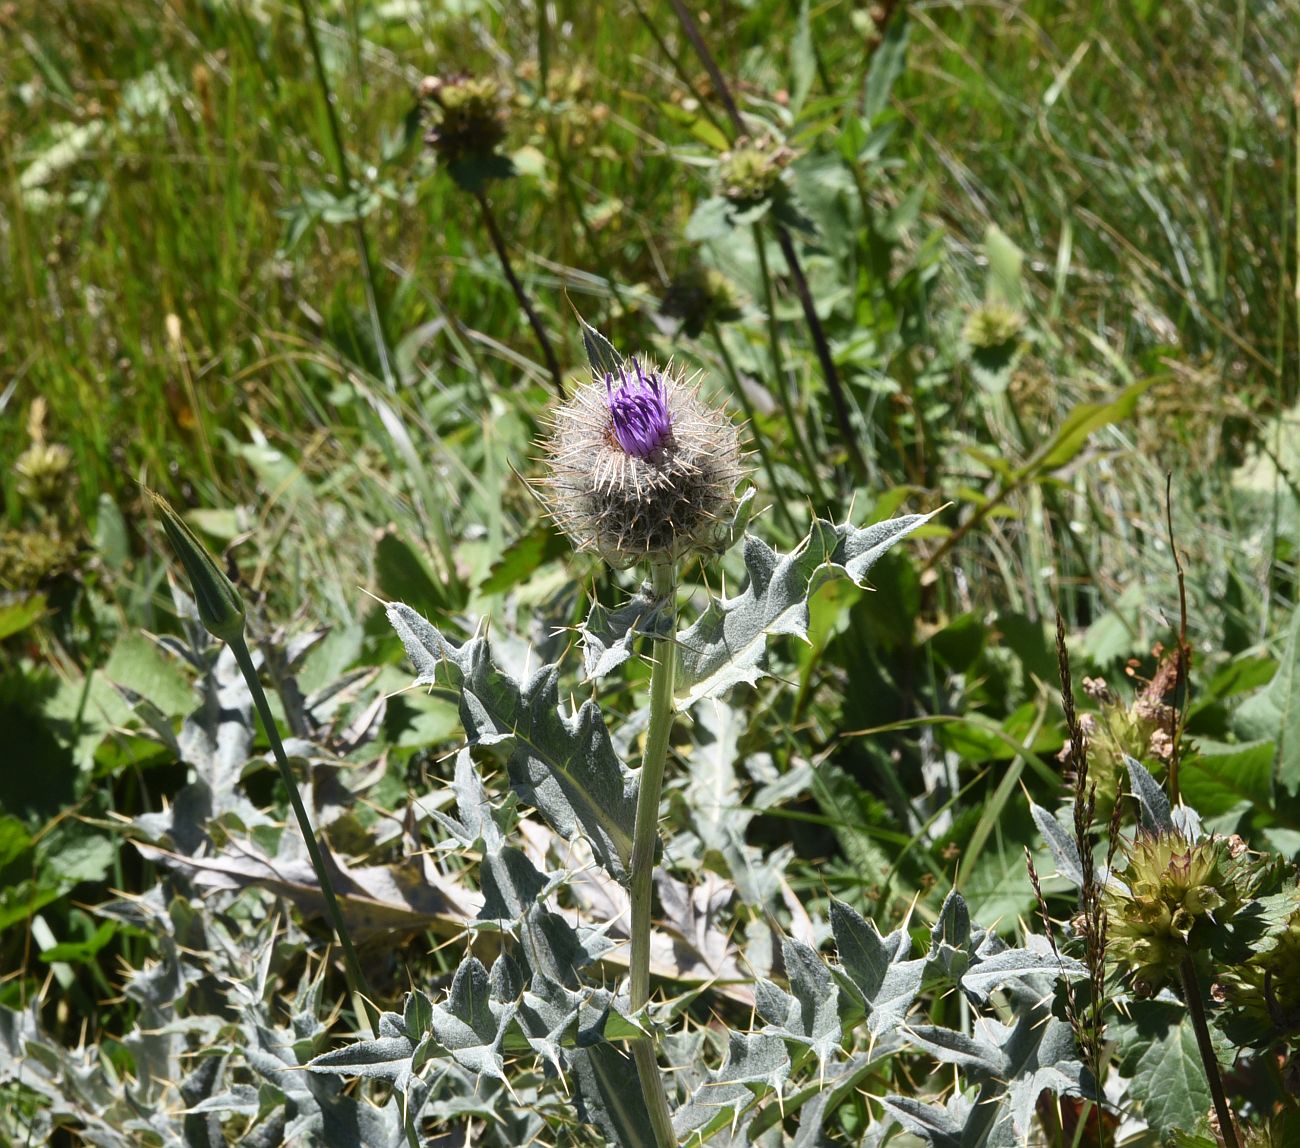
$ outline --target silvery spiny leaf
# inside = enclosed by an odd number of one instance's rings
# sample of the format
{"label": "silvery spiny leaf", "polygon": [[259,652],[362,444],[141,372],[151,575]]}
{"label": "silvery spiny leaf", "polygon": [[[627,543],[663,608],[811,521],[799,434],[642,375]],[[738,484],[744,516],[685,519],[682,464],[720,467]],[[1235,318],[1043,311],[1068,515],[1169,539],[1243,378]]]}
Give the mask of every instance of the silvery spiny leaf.
{"label": "silvery spiny leaf", "polygon": [[440,665],[461,693],[461,720],[472,744],[510,743],[508,766],[511,782],[522,799],[536,807],[562,837],[585,836],[598,860],[620,881],[626,880],[635,818],[637,779],[616,756],[599,707],[587,699],[572,717],[560,712],[557,688],[558,667],[542,666],[521,682],[495,664],[486,637],[476,636],[458,646],[448,641],[434,626],[405,605],[391,602],[386,612],[417,671],[416,685],[436,682]]}
{"label": "silvery spiny leaf", "polygon": [[807,539],[792,553],[781,555],[752,534],[744,538],[744,558],[749,577],[747,588],[734,597],[712,599],[697,621],[678,635],[678,663],[675,690],[676,707],[682,711],[705,697],[714,696],[741,682],[753,684],[764,674],[767,637],[784,634],[806,639],[809,621],[808,600],[826,580],[842,576],[863,587],[870,569],[887,550],[928,521],[933,514],[906,515],[864,528],[817,519]]}

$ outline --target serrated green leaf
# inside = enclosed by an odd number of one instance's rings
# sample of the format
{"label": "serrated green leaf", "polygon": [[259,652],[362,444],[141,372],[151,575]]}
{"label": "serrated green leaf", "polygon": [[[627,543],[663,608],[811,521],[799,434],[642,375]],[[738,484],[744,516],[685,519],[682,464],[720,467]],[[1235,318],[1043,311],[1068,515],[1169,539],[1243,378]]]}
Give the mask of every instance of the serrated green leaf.
{"label": "serrated green leaf", "polygon": [[684,1148],[703,1143],[721,1129],[732,1126],[764,1096],[781,1088],[790,1073],[790,1058],[784,1041],[776,1035],[732,1032],[728,1032],[728,1048],[722,1067],[706,1079],[673,1115],[674,1132]]}
{"label": "serrated green leaf", "polygon": [[1294,611],[1285,649],[1280,659],[1277,671],[1265,689],[1242,704],[1233,716],[1233,728],[1243,740],[1270,740],[1274,742],[1273,781],[1289,793],[1300,792],[1300,608]]}
{"label": "serrated green leaf", "polygon": [[306,1066],[312,1072],[376,1078],[394,1082],[410,1071],[411,1059],[416,1045],[405,1036],[387,1036],[359,1042],[325,1053],[312,1059]]}
{"label": "serrated green leaf", "polygon": [[608,675],[632,656],[635,639],[639,636],[665,636],[669,618],[661,609],[662,603],[649,594],[649,586],[643,586],[627,603],[610,611],[594,601],[585,624],[580,628],[585,676],[588,681]]}
{"label": "serrated green leaf", "polygon": [[1163,1037],[1153,1042],[1138,1061],[1130,1085],[1130,1093],[1138,1104],[1141,1115],[1158,1135],[1177,1130],[1194,1131],[1211,1108],[1212,1099],[1191,1023],[1182,1023],[1171,1027]]}
{"label": "serrated green leaf", "polygon": [[794,938],[783,938],[782,953],[790,989],[788,993],[763,978],[756,987],[756,1007],[766,1022],[765,1033],[808,1048],[822,1065],[831,1059],[837,1050],[842,1034],[838,1011],[838,990],[826,964],[816,951]]}

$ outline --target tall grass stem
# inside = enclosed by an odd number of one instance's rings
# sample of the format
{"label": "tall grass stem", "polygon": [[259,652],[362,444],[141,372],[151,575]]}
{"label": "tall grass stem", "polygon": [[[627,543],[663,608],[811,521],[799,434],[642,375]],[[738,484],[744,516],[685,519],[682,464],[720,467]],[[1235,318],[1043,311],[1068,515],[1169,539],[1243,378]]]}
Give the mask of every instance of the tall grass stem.
{"label": "tall grass stem", "polygon": [[[335,154],[339,177],[345,197],[351,197],[355,190],[342,133],[314,22],[310,11],[309,0],[298,0],[297,5],[301,15],[319,89],[324,105]],[[385,384],[392,391],[396,386],[389,341],[383,316],[379,303],[367,234],[358,204],[354,203],[354,226],[368,313]]]}

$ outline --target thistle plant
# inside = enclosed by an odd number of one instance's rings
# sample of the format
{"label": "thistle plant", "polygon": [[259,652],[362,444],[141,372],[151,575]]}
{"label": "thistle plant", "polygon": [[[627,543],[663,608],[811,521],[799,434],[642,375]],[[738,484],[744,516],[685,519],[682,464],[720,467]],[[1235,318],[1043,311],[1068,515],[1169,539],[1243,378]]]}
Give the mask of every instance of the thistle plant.
{"label": "thistle plant", "polygon": [[427,76],[420,83],[418,95],[427,125],[424,141],[427,148],[457,185],[474,196],[497,258],[519,306],[523,310],[541,350],[553,387],[561,398],[564,394],[563,374],[548,334],[513,266],[503,232],[497,220],[486,190],[490,182],[511,177],[515,171],[513,162],[500,151],[509,127],[506,88],[493,78],[458,74],[447,77]]}

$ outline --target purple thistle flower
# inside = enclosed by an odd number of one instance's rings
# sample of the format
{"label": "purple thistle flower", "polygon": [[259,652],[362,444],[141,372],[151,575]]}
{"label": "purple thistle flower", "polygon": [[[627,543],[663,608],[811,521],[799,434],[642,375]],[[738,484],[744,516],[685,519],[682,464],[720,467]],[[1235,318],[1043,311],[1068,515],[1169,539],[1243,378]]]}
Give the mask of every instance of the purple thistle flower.
{"label": "purple thistle flower", "polygon": [[616,387],[613,374],[605,376],[607,401],[611,417],[613,434],[618,444],[626,454],[639,459],[649,459],[663,448],[672,435],[672,417],[668,402],[667,391],[661,378],[652,370],[648,377],[637,360],[631,359],[631,368],[634,378],[626,367],[621,373]]}
{"label": "purple thistle flower", "polygon": [[568,399],[555,408],[552,431],[545,444],[549,473],[539,487],[553,517],[580,548],[595,550],[616,567],[624,568],[644,560],[676,560],[689,553],[712,551],[724,540],[737,485],[744,473],[738,433],[723,407],[716,406],[678,372],[630,356],[617,368],[576,387]]}

